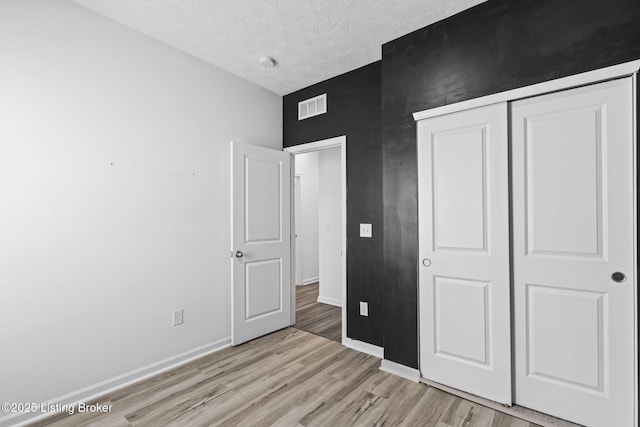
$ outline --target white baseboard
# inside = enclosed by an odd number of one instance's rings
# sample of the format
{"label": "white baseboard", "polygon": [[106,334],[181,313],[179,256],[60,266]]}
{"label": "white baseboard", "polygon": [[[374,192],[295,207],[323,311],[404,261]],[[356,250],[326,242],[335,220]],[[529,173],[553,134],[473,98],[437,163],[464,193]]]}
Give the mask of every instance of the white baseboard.
{"label": "white baseboard", "polygon": [[342,307],[342,304],[341,300],[337,299],[320,296],[319,296],[317,300],[318,303],[322,303],[331,305],[339,307]]}
{"label": "white baseboard", "polygon": [[[115,377],[56,398],[46,399],[46,402],[52,405],[58,403],[67,407],[76,405],[81,402],[89,402],[114,391],[183,365],[191,361],[231,346],[230,336],[217,341],[177,355]],[[0,418],[0,427],[20,427],[57,414],[55,413],[41,414],[37,413],[27,413],[11,414]]]}
{"label": "white baseboard", "polygon": [[420,381],[420,371],[416,369],[385,359],[384,358],[381,362],[380,370],[393,374],[417,383]]}
{"label": "white baseboard", "polygon": [[368,354],[378,358],[383,359],[384,355],[384,348],[364,342],[356,340],[349,338],[345,338],[345,341],[343,343],[346,347]]}
{"label": "white baseboard", "polygon": [[320,281],[318,276],[315,277],[309,278],[308,279],[304,279],[302,285],[307,285],[312,284]]}

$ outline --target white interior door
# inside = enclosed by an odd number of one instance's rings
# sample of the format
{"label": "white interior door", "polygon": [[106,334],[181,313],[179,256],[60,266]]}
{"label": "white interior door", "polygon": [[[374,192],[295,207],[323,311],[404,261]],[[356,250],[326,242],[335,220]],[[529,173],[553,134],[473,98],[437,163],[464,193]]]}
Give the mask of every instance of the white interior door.
{"label": "white interior door", "polygon": [[[634,426],[634,383],[637,374],[634,362],[634,241],[633,152],[632,81],[628,78],[518,101],[512,104],[513,204],[515,355],[515,400],[518,404],[589,426]],[[619,271],[627,279],[618,283],[611,277]]]}
{"label": "white interior door", "polygon": [[232,206],[231,210],[232,226],[231,246],[232,256],[232,344],[236,345],[291,325],[291,302],[290,181],[290,154],[281,151],[232,142],[231,147]]}
{"label": "white interior door", "polygon": [[511,359],[510,326],[508,154],[507,103],[503,103],[418,121],[419,234],[420,368],[422,377],[505,404],[511,404]]}

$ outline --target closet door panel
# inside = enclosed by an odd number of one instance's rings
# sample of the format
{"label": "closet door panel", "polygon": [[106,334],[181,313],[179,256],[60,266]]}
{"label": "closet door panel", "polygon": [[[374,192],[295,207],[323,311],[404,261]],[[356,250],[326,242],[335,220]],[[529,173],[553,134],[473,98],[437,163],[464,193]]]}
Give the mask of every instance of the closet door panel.
{"label": "closet door panel", "polygon": [[419,205],[420,299],[420,370],[424,378],[507,404],[511,404],[510,354],[509,231],[508,182],[507,105],[504,103],[425,120],[418,122]]}
{"label": "closet door panel", "polygon": [[[513,246],[514,276],[515,360],[515,399],[518,404],[586,425],[633,425],[634,371],[634,233],[632,84],[628,78],[518,101],[512,104]],[[624,273],[627,279],[619,284],[611,276],[616,272]]]}
{"label": "closet door panel", "polygon": [[432,149],[430,166],[433,176],[433,250],[474,251],[486,252],[486,180],[487,176],[486,163],[486,137],[487,129],[485,124],[436,133],[432,134],[431,149]]}
{"label": "closet door panel", "polygon": [[434,324],[435,354],[464,362],[481,366],[489,366],[491,361],[489,349],[491,336],[487,319],[491,311],[488,302],[490,282],[434,276]]}
{"label": "closet door panel", "polygon": [[605,166],[602,147],[605,112],[603,105],[596,104],[580,108],[567,107],[547,114],[533,115],[526,118],[524,125],[526,134],[525,159],[526,176],[524,184],[526,211],[526,249],[528,255],[546,254],[551,256],[558,255],[602,257],[603,223],[603,184],[602,173]]}

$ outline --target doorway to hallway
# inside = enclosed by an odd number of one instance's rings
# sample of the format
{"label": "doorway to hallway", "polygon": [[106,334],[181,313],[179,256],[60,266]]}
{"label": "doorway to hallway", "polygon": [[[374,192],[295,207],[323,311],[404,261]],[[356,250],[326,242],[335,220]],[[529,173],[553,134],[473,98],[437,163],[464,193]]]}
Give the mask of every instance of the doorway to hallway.
{"label": "doorway to hallway", "polygon": [[341,308],[336,306],[331,305],[318,302],[319,290],[319,282],[306,285],[296,286],[296,321],[295,328],[327,338],[337,342],[341,342],[342,331],[341,312]]}
{"label": "doorway to hallway", "polygon": [[346,292],[346,139],[345,136],[296,146],[285,149],[293,154],[294,183],[293,224],[295,228],[292,254],[294,258],[294,293],[292,293],[292,305],[295,309],[295,327],[342,343],[346,335],[344,304]]}

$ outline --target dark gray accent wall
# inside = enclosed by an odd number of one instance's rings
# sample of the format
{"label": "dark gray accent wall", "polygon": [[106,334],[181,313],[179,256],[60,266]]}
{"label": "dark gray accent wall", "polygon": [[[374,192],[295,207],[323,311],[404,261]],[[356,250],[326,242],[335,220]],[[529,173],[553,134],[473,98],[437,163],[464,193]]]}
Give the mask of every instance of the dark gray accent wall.
{"label": "dark gray accent wall", "polygon": [[383,330],[385,358],[414,368],[418,367],[417,232],[417,194],[416,127],[412,117],[414,112],[575,74],[640,58],[640,0],[490,0],[485,3],[383,45],[382,76],[382,154],[384,221],[384,245],[383,254],[385,263],[384,294]]}
{"label": "dark gray accent wall", "polygon": [[[379,346],[383,345],[382,335],[383,303],[382,299],[384,294],[382,246],[382,172],[380,118],[380,61],[287,95],[283,99],[283,137],[285,147],[346,135],[347,147],[347,337]],[[297,102],[322,94],[327,93],[327,114],[297,121]],[[359,238],[359,223],[372,223],[373,238]],[[359,301],[367,301],[369,305],[369,317],[359,316]]]}
{"label": "dark gray accent wall", "polygon": [[[347,312],[349,337],[385,347],[385,358],[414,368],[418,367],[417,230],[417,176],[415,123],[412,117],[413,112],[449,104],[633,60],[640,58],[640,0],[490,0],[485,3],[383,45],[383,60],[290,94],[284,97],[284,145],[289,146],[347,134],[348,188],[348,283]],[[328,96],[328,114],[301,121],[297,121],[297,102],[326,92]],[[372,222],[374,239],[358,238],[359,222]],[[369,318],[358,316],[359,300],[370,301]]]}

